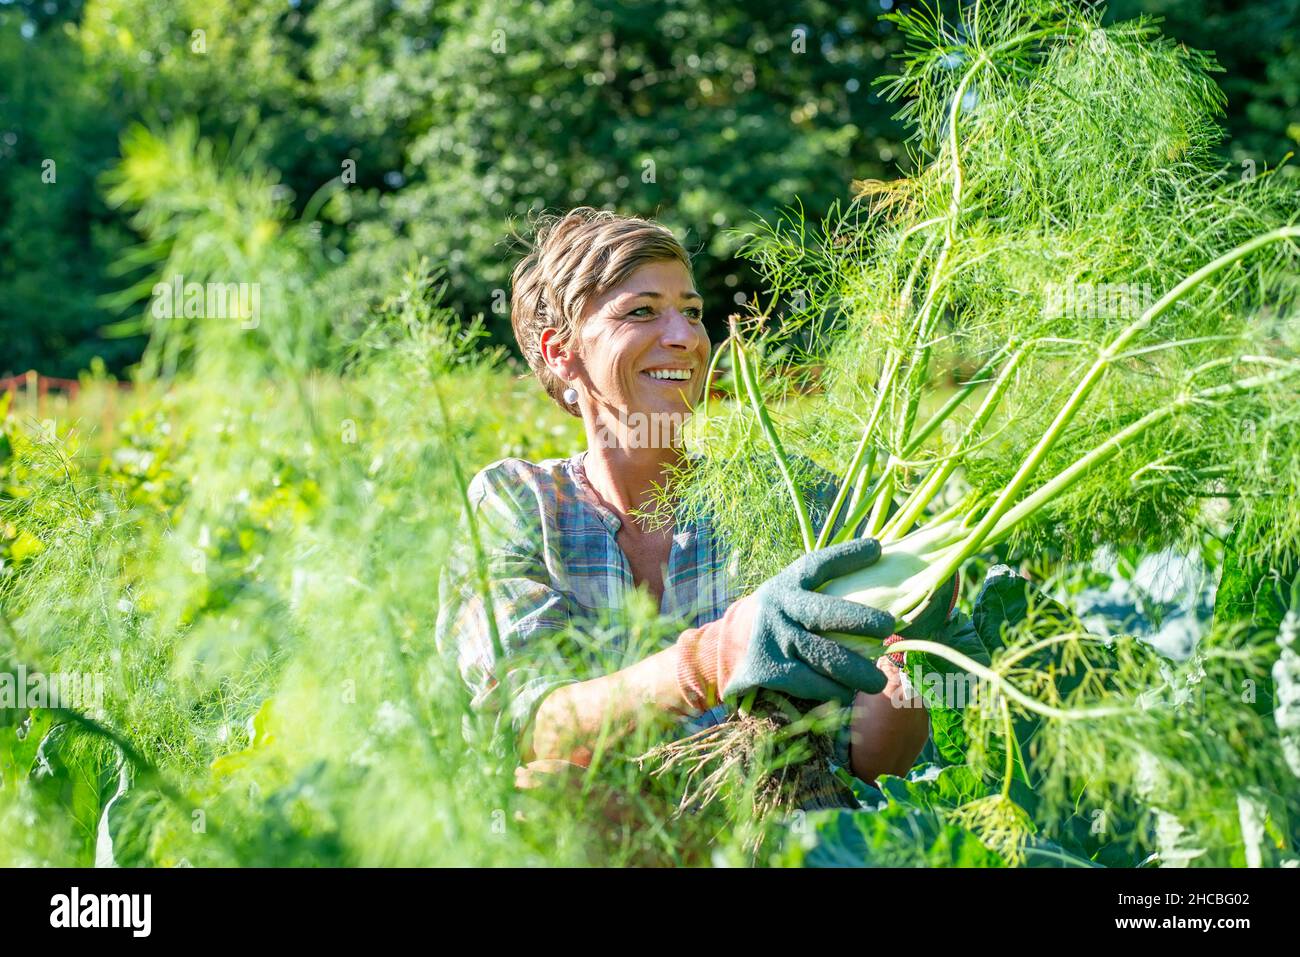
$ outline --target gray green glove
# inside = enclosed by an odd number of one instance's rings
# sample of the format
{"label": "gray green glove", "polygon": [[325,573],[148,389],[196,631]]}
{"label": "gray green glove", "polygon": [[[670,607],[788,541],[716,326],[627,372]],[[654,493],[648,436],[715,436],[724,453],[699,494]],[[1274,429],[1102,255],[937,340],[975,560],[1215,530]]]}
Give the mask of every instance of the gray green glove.
{"label": "gray green glove", "polygon": [[752,629],[747,647],[721,692],[726,698],[760,687],[808,700],[851,702],[855,691],[877,694],[886,686],[886,677],[872,662],[817,632],[836,632],[882,640],[892,634],[896,623],[890,613],[815,591],[827,582],[875,563],[880,557],[880,545],[875,539],[857,539],[805,554],[742,601],[752,601]]}

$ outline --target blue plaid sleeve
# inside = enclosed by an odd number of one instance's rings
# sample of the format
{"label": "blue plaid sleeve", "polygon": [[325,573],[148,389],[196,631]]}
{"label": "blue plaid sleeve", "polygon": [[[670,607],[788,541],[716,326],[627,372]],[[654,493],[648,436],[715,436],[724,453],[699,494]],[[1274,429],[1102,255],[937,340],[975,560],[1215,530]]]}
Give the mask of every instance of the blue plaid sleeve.
{"label": "blue plaid sleeve", "polygon": [[578,679],[566,674],[568,662],[558,652],[558,637],[571,623],[564,595],[553,587],[542,554],[542,543],[538,519],[520,506],[519,492],[487,470],[476,475],[469,487],[469,497],[487,566],[488,590],[500,646],[494,643],[475,557],[468,546],[450,565],[441,585],[443,594],[437,629],[440,646],[454,651],[461,675],[473,694],[473,706],[509,721],[518,735],[525,732],[543,698],[556,688]]}

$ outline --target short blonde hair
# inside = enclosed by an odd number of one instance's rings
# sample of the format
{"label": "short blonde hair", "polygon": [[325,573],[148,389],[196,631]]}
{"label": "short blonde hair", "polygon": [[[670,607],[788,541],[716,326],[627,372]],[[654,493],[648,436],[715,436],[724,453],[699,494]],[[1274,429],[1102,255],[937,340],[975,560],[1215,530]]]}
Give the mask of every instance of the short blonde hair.
{"label": "short blonde hair", "polygon": [[549,395],[571,414],[578,415],[577,407],[563,402],[564,383],[548,369],[542,357],[540,341],[545,328],[557,328],[563,345],[570,346],[575,342],[583,313],[591,302],[648,263],[670,260],[680,261],[691,272],[690,255],[669,229],[653,221],[582,206],[562,215],[543,215],[536,223],[532,247],[512,273],[511,324],[522,354]]}

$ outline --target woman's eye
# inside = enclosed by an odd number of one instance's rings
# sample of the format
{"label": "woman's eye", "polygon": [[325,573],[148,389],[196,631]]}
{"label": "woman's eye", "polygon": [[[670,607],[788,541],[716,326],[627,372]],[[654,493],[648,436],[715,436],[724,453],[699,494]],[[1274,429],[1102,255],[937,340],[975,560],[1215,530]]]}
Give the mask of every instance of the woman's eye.
{"label": "woman's eye", "polygon": [[[658,315],[653,307],[647,305],[636,308],[626,314],[626,318],[651,318]],[[682,312],[692,321],[697,322],[702,321],[703,315],[702,309],[697,307],[689,307]]]}

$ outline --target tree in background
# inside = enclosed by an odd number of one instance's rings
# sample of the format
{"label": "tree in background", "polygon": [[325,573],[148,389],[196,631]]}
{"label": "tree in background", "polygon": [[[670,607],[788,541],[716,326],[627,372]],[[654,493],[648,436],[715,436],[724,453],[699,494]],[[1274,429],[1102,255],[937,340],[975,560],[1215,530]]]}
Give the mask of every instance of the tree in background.
{"label": "tree in background", "polygon": [[1237,166],[1251,161],[1257,170],[1278,165],[1287,152],[1300,149],[1300,0],[1113,0],[1109,5],[1110,19],[1124,19],[1143,14],[1162,18],[1161,31],[1192,47],[1213,52],[1222,70],[1216,77],[1228,100],[1225,122],[1228,138],[1222,153]]}
{"label": "tree in background", "polygon": [[[728,303],[747,285],[725,233],[798,198],[818,207],[846,194],[850,178],[884,173],[899,158],[896,127],[872,86],[893,52],[892,25],[878,21],[881,4],[812,2],[793,12],[781,4],[619,3],[595,0],[550,4],[497,0],[476,4],[394,3],[360,0],[267,4],[241,0],[192,0],[156,5],[130,0],[93,0],[47,15],[43,6],[18,4],[0,12],[0,27],[24,74],[49,102],[24,97],[33,114],[49,115],[73,67],[93,93],[55,129],[7,114],[3,122],[30,149],[11,158],[28,169],[35,154],[70,155],[74,142],[100,159],[74,164],[78,192],[58,218],[34,212],[58,242],[87,245],[96,217],[117,227],[114,238],[94,259],[41,252],[0,265],[0,296],[22,283],[82,298],[78,311],[61,302],[6,311],[6,324],[30,330],[54,321],[87,350],[108,352],[97,330],[117,317],[96,296],[131,283],[131,272],[106,283],[107,266],[133,243],[120,218],[104,209],[97,177],[118,157],[118,135],[135,119],[162,126],[193,116],[204,136],[253,153],[280,172],[280,188],[302,211],[329,197],[320,214],[338,259],[348,252],[361,299],[375,287],[368,281],[421,253],[447,270],[448,300],[467,316],[483,311],[504,340],[510,253],[503,241],[534,210],[590,203],[663,218],[703,252],[699,280],[711,302]],[[0,366],[70,373],[86,359],[59,341],[39,334],[0,360]],[[44,52],[66,46],[72,65],[53,64]],[[9,176],[1,187],[8,206],[23,192]],[[62,261],[80,264],[74,275],[60,275]],[[133,356],[113,353],[118,368]]]}
{"label": "tree in background", "polygon": [[407,150],[406,187],[380,197],[376,210],[347,204],[348,212],[383,223],[374,239],[401,238],[448,270],[451,301],[465,311],[486,310],[499,331],[505,326],[511,254],[505,239],[538,209],[592,205],[661,218],[702,254],[696,274],[717,321],[750,283],[728,231],[796,200],[818,209],[847,194],[853,176],[884,174],[899,159],[898,129],[873,86],[895,48],[894,25],[879,20],[880,4],[814,2],[801,5],[743,2],[618,4],[595,0],[549,3],[493,0],[452,6],[445,32],[405,56],[389,49],[393,67],[360,84],[360,101],[373,102],[372,84],[382,81],[399,90],[418,89],[427,121]]}
{"label": "tree in background", "polygon": [[[165,128],[192,118],[204,139],[278,171],[277,197],[321,224],[322,248],[363,303],[419,255],[445,270],[448,302],[466,318],[483,312],[497,341],[508,341],[509,237],[536,211],[588,204],[659,217],[700,252],[697,277],[717,323],[753,284],[730,233],[799,200],[814,214],[849,194],[851,180],[894,175],[907,165],[892,107],[882,102],[873,81],[892,69],[899,39],[882,14],[905,0],[810,0],[797,4],[727,0],[563,0],[559,2],[392,0],[89,0],[85,3],[24,0],[0,4],[0,372],[36,369],[72,376],[98,354],[119,372],[140,356],[142,299],[104,294],[133,287],[166,250],[142,249],[124,213],[107,206],[102,174],[119,161],[122,135],[134,121]],[[1167,33],[1220,55],[1229,103],[1227,161],[1272,167],[1300,140],[1298,0],[1266,0],[1246,5],[1208,0],[1115,0],[1112,16],[1161,15]],[[55,162],[56,182],[42,181],[45,160]]]}
{"label": "tree in background", "polygon": [[[106,297],[139,281],[166,250],[143,249],[124,212],[107,207],[103,175],[121,160],[122,136],[135,121],[166,129],[190,118],[226,155],[238,153],[279,170],[278,198],[294,201],[300,209],[321,185],[340,175],[340,162],[364,148],[376,162],[360,167],[357,189],[382,188],[381,168],[401,162],[402,131],[383,132],[335,102],[324,102],[306,61],[315,39],[306,29],[307,13],[292,3],[261,3],[254,0],[179,0],[173,3],[144,3],[139,0],[93,0],[87,3],[17,3],[0,6],[0,206],[0,321],[4,345],[0,353],[0,374],[35,367],[48,374],[73,375],[98,353],[119,371],[139,358],[145,343],[138,299]],[[42,162],[49,157],[57,164],[57,181],[42,183]]]}
{"label": "tree in background", "polygon": [[39,31],[22,31],[18,11],[0,8],[0,376],[34,367],[53,375],[73,375],[98,354],[117,369],[139,358],[144,338],[105,341],[95,331],[112,317],[97,299],[118,284],[107,268],[134,239],[120,218],[107,208],[96,186],[97,178],[117,161],[120,121],[114,114],[110,92],[89,73],[80,47],[59,22]]}

